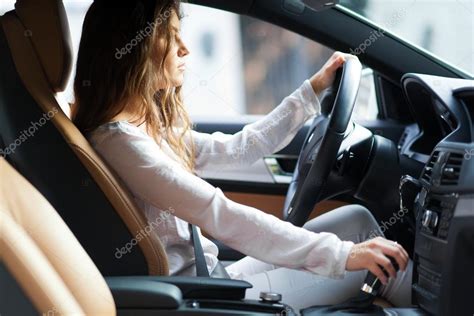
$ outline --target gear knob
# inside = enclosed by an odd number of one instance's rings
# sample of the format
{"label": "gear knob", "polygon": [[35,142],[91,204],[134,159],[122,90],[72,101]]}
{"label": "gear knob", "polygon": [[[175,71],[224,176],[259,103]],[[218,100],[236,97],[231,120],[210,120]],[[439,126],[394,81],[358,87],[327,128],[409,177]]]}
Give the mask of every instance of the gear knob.
{"label": "gear knob", "polygon": [[[363,292],[374,296],[378,296],[382,283],[373,273],[369,271],[363,285],[362,284],[361,291]],[[391,258],[393,257],[388,256],[394,268],[398,273],[399,269],[399,266],[395,259]],[[385,269],[381,267],[384,273],[388,278],[389,276],[388,272]]]}

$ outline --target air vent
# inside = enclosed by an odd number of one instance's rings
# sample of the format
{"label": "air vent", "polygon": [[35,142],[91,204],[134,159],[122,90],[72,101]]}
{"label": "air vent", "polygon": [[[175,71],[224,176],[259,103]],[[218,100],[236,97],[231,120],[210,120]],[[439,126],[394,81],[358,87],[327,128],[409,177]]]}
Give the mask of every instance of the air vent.
{"label": "air vent", "polygon": [[439,151],[435,151],[431,157],[427,165],[425,166],[424,171],[422,177],[422,179],[430,183],[432,177],[433,169],[439,157]]}
{"label": "air vent", "polygon": [[462,165],[464,157],[462,153],[450,153],[442,172],[441,181],[441,185],[457,185],[459,180]]}

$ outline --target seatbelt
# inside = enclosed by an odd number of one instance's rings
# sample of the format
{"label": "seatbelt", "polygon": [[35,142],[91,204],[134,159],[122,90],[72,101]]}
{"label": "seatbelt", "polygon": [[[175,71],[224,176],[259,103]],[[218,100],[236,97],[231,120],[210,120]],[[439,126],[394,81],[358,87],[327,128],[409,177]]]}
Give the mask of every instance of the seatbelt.
{"label": "seatbelt", "polygon": [[191,236],[193,244],[195,257],[196,274],[197,276],[210,277],[209,273],[205,259],[202,246],[200,240],[199,235],[197,229],[195,225],[189,224],[191,232]]}

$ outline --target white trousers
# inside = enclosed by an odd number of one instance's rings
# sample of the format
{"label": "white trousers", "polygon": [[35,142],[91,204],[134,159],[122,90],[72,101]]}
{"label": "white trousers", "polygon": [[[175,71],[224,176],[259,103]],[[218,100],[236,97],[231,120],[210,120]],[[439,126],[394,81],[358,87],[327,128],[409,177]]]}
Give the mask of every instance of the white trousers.
{"label": "white trousers", "polygon": [[[310,272],[284,268],[269,264],[247,256],[225,268],[233,275],[242,275],[241,279],[247,281],[253,285],[252,289],[247,290],[246,299],[259,299],[260,291],[269,291],[282,294],[282,302],[294,308],[295,311],[315,305],[337,304],[357,295],[362,284],[367,274],[367,270],[354,272],[347,272],[343,279],[332,279],[316,275]],[[350,240],[357,243],[367,240],[375,235],[383,236],[379,226],[370,212],[365,208],[359,205],[349,205],[328,212],[306,223],[303,227],[314,232],[331,232],[337,235],[341,240]],[[395,280],[391,278],[388,285],[383,288],[381,296],[397,307],[411,306],[412,263],[411,259],[405,272],[399,271]]]}

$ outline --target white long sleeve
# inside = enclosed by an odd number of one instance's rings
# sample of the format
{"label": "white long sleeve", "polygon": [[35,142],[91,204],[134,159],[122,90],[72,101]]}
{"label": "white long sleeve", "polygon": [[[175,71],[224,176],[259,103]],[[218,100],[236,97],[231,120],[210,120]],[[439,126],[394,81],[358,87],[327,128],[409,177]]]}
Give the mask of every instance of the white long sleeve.
{"label": "white long sleeve", "polygon": [[305,80],[301,86],[285,99],[272,111],[261,119],[251,124],[246,125],[243,130],[233,135],[216,132],[209,134],[192,131],[192,136],[196,149],[196,170],[198,174],[206,169],[217,170],[231,169],[236,167],[250,165],[265,156],[279,151],[289,144],[296,134],[308,119],[320,113],[320,105],[318,97],[314,92],[309,80]]}
{"label": "white long sleeve", "polygon": [[[126,184],[144,209],[147,219],[151,221],[160,216],[164,210],[172,210],[171,216],[167,216],[163,225],[154,230],[163,242],[169,257],[172,274],[181,271],[193,260],[192,248],[189,233],[185,228],[188,222],[205,229],[212,237],[245,254],[266,262],[279,266],[307,270],[318,274],[336,278],[343,276],[348,255],[353,245],[353,242],[341,241],[336,235],[329,233],[313,233],[258,210],[229,200],[222,191],[184,169],[179,163],[167,154],[170,150],[166,143],[161,147],[150,137],[136,127],[125,122],[113,122],[99,127],[92,135],[90,140],[95,148]],[[264,119],[246,126],[242,133],[226,137],[222,141],[218,135],[208,136],[199,133],[198,147],[204,152],[198,153],[199,168],[208,168],[214,164],[224,165],[230,160],[244,160],[249,163],[284,146],[292,137],[307,118],[316,113],[318,109],[305,106],[302,102],[306,100],[304,89],[300,89],[284,100],[280,106]],[[284,132],[271,132],[272,137],[260,137],[262,130],[278,115],[291,109],[292,113],[278,121]],[[237,145],[245,146],[251,137],[258,137],[262,142],[257,142],[253,148],[237,159],[232,156],[232,146]],[[201,236],[209,269],[213,268],[217,261],[217,252],[215,246],[209,246],[209,241]]]}

